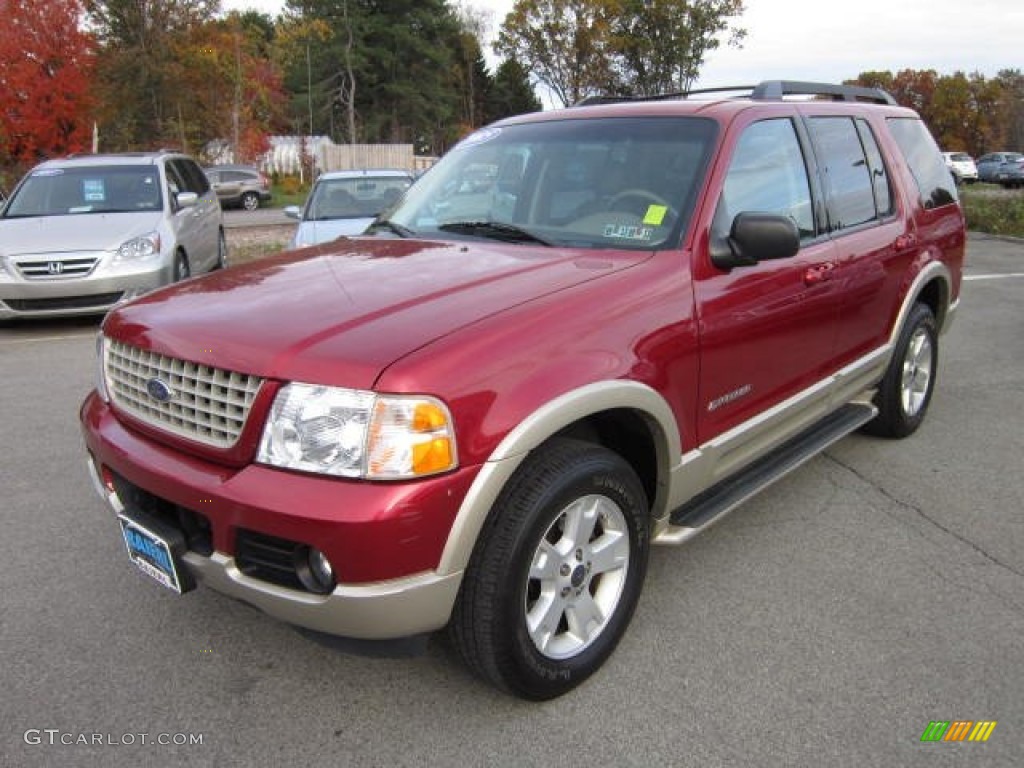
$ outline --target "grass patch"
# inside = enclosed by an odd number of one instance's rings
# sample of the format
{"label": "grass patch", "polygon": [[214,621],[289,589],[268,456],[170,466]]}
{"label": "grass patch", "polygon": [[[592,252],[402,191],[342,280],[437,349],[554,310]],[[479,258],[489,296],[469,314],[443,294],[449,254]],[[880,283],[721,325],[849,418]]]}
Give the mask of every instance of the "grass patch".
{"label": "grass patch", "polygon": [[1024,190],[1004,190],[994,186],[981,184],[961,189],[961,198],[969,230],[996,235],[1024,237]]}

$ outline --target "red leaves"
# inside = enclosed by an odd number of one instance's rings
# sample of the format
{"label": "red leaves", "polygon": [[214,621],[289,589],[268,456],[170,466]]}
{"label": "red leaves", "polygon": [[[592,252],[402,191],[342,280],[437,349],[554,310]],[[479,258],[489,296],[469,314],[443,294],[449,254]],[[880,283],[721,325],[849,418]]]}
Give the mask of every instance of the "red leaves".
{"label": "red leaves", "polygon": [[94,43],[91,37],[80,29],[79,21],[83,11],[81,0],[0,0],[0,15],[5,21],[0,27],[0,160],[33,163],[40,157],[82,150],[88,146],[91,133],[90,76],[94,59]]}

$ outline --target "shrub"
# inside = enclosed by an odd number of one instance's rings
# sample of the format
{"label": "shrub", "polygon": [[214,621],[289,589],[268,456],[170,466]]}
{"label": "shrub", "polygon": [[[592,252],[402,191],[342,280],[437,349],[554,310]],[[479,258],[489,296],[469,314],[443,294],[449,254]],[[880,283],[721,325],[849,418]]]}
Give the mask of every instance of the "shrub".
{"label": "shrub", "polygon": [[979,186],[975,188],[961,190],[961,197],[969,230],[998,235],[1024,237],[1024,191],[1016,190],[999,190],[991,187]]}

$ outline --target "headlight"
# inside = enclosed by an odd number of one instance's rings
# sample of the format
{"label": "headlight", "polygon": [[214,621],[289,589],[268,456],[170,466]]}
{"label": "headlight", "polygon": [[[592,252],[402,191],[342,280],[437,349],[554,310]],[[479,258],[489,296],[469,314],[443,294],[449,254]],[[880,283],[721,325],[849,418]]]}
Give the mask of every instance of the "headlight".
{"label": "headlight", "polygon": [[160,253],[161,244],[159,233],[153,232],[124,242],[117,250],[115,261],[141,260]]}
{"label": "headlight", "polygon": [[257,460],[278,467],[345,477],[394,480],[427,476],[455,468],[457,458],[451,417],[445,405],[434,398],[422,396],[388,396],[362,391],[296,383],[283,387],[276,397],[263,433]]}

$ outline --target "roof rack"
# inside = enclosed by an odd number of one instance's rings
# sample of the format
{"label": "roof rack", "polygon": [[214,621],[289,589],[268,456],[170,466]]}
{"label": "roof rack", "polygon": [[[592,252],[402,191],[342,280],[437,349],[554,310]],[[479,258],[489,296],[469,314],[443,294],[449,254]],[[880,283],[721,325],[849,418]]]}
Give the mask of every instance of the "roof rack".
{"label": "roof rack", "polygon": [[786,96],[796,95],[809,96],[827,96],[836,101],[858,101],[890,105],[898,104],[891,95],[882,89],[858,86],[796,81],[762,81],[757,85],[743,85],[696,89],[642,97],[607,95],[588,96],[573,106],[588,106],[642,101],[685,100],[694,95],[735,92],[749,92],[749,99],[763,101],[781,100]]}
{"label": "roof rack", "polygon": [[752,90],[751,98],[755,100],[779,100],[788,95],[829,96],[838,101],[863,101],[880,104],[893,105],[898,104],[891,95],[882,89],[858,86],[796,81],[764,81]]}

